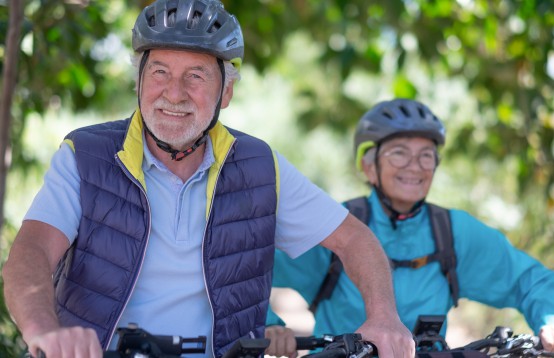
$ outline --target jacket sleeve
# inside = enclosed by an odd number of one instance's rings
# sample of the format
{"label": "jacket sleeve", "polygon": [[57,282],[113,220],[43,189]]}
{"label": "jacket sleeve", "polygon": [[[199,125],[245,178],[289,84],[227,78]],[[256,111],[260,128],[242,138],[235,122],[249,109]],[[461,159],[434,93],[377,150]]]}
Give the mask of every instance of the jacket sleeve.
{"label": "jacket sleeve", "polygon": [[318,245],[295,259],[291,259],[285,252],[278,249],[276,249],[273,278],[273,287],[286,288],[290,288],[298,292],[309,305],[315,297],[326,274],[330,263],[331,251],[319,245]]}
{"label": "jacket sleeve", "polygon": [[501,232],[482,223],[463,211],[454,210],[451,213],[458,264],[457,269],[460,285],[460,296],[499,308],[511,307],[519,310],[525,317],[530,327],[537,335],[541,326],[548,324],[554,324],[554,272],[526,253],[514,247]]}
{"label": "jacket sleeve", "polygon": [[286,325],[284,321],[275,313],[270,305],[268,308],[268,312],[266,320],[266,326],[270,326],[275,325],[285,326]]}

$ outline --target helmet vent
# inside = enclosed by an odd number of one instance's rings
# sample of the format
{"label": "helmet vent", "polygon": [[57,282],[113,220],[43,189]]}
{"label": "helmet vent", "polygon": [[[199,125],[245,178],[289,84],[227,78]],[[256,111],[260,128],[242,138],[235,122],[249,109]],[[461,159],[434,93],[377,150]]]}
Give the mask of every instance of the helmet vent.
{"label": "helmet vent", "polygon": [[410,114],[407,109],[403,106],[399,106],[399,107],[402,112],[406,117],[410,117]]}
{"label": "helmet vent", "polygon": [[167,18],[167,27],[175,27],[177,13],[177,9],[171,9],[168,11]]}
{"label": "helmet vent", "polygon": [[192,17],[188,22],[187,27],[187,29],[192,29],[196,28],[199,22],[202,15],[203,14],[199,11],[195,11]]}
{"label": "helmet vent", "polygon": [[425,118],[425,114],[422,108],[421,107],[417,107],[419,114],[420,118]]}
{"label": "helmet vent", "polygon": [[388,110],[386,110],[382,112],[383,116],[384,116],[391,120],[393,119],[393,117]]}
{"label": "helmet vent", "polygon": [[237,42],[238,41],[237,38],[233,38],[233,39],[227,42],[227,47],[231,47],[235,45]]}
{"label": "helmet vent", "polygon": [[145,14],[145,18],[147,19],[147,23],[149,27],[155,27],[156,23],[155,13],[155,9],[152,7],[148,8],[147,7]]}
{"label": "helmet vent", "polygon": [[192,16],[189,16],[188,19],[187,25],[187,29],[193,29],[197,28],[198,25],[202,16],[206,10],[206,6],[203,2],[199,1],[195,1],[191,8]]}
{"label": "helmet vent", "polygon": [[168,0],[166,4],[167,14],[166,12],[165,25],[167,27],[175,27],[177,20],[177,15],[178,1],[174,0]]}
{"label": "helmet vent", "polygon": [[214,33],[221,28],[221,24],[217,21],[213,23],[212,26],[209,27],[208,32],[209,33]]}

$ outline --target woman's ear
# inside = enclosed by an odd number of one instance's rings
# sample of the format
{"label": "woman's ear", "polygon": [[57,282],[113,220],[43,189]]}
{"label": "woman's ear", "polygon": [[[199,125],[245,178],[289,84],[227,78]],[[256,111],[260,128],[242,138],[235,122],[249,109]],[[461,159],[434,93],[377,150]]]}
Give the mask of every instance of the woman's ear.
{"label": "woman's ear", "polygon": [[376,185],[378,181],[375,162],[372,161],[372,162],[368,164],[365,160],[362,160],[362,168],[364,173],[368,180],[371,185]]}

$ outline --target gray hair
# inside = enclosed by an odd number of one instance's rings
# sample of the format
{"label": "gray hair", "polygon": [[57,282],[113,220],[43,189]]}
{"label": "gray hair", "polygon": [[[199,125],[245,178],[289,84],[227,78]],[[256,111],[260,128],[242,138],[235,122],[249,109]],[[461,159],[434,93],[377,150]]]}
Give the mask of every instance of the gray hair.
{"label": "gray hair", "polygon": [[371,165],[375,163],[377,151],[376,146],[374,146],[367,150],[366,152],[363,156],[362,158],[362,162],[367,165]]}
{"label": "gray hair", "polygon": [[[225,85],[226,87],[233,83],[240,81],[241,77],[239,72],[237,68],[229,61],[224,61],[225,75]],[[135,69],[135,90],[137,89],[139,70],[140,65],[144,52],[140,52],[138,53],[134,53],[131,57],[131,63]]]}

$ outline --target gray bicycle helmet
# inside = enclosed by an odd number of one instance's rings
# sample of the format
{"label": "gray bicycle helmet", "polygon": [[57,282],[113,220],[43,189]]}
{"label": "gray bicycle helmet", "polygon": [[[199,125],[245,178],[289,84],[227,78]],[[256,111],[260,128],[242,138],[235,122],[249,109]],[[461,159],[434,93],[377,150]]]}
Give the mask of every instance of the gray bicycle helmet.
{"label": "gray bicycle helmet", "polygon": [[210,54],[220,59],[232,62],[235,67],[239,68],[242,63],[244,52],[244,42],[240,26],[236,18],[225,10],[223,4],[218,0],[158,0],[144,8],[134,24],[132,42],[133,49],[137,52],[158,48],[183,49]]}
{"label": "gray bicycle helmet", "polygon": [[418,136],[428,138],[432,140],[438,145],[444,144],[445,140],[445,129],[440,121],[431,111],[428,107],[421,103],[413,100],[405,99],[395,99],[393,100],[380,102],[362,116],[357,126],[354,141],[354,148],[357,168],[361,170],[361,160],[366,151],[372,147],[394,137],[403,136]]}

